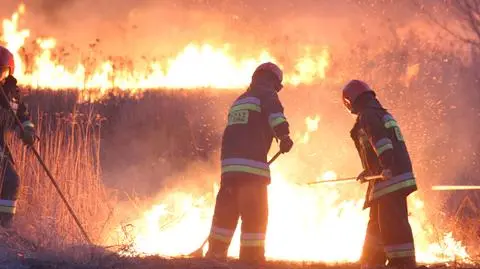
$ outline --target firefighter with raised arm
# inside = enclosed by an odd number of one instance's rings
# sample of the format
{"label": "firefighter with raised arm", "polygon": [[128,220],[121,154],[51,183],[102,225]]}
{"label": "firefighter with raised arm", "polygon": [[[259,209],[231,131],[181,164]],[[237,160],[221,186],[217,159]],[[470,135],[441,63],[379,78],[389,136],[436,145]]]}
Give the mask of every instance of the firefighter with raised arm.
{"label": "firefighter with raised arm", "polygon": [[267,156],[274,138],[280,140],[280,152],[285,153],[291,150],[293,143],[289,136],[289,125],[285,116],[283,107],[277,94],[282,88],[283,73],[277,65],[267,62],[258,66],[253,74],[250,86],[231,106],[228,115],[228,122],[223,134],[221,154],[221,185],[217,195],[215,209],[209,239],[209,247],[206,258],[225,259],[240,216],[241,220],[241,241],[239,257],[241,261],[252,263],[264,262],[265,258],[265,250],[264,246],[268,220],[268,204],[267,187],[270,183],[270,171]]}
{"label": "firefighter with raised arm", "polygon": [[412,165],[402,133],[396,120],[379,102],[374,91],[364,82],[359,80],[352,80],[343,88],[343,101],[348,110],[357,117],[354,127],[351,131],[351,135],[359,154],[364,170],[357,179],[362,182],[367,181],[367,177],[381,175],[378,179],[369,182],[364,208],[370,208],[370,217],[368,225],[361,258],[362,268],[383,268],[388,260],[388,268],[416,268],[415,250],[412,230],[408,220],[407,196],[418,189],[413,172]]}
{"label": "firefighter with raised arm", "polygon": [[[10,228],[16,209],[16,205],[20,184],[19,177],[14,168],[13,161],[10,151],[6,143],[5,136],[6,131],[11,130],[15,130],[19,136],[26,145],[33,145],[35,138],[35,131],[25,104],[21,100],[20,92],[17,86],[17,81],[13,76],[15,68],[14,57],[7,48],[0,46],[0,92],[0,121],[0,127],[1,131],[0,140],[0,207],[0,225],[6,228]],[[23,131],[18,127],[14,114],[18,117],[23,127]]]}

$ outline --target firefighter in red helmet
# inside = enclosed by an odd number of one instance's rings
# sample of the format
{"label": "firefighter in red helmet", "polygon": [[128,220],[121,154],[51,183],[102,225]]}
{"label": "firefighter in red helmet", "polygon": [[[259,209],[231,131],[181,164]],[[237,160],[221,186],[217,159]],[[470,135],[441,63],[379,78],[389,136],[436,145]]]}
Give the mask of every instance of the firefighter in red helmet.
{"label": "firefighter in red helmet", "polygon": [[388,260],[388,267],[397,268],[415,268],[416,264],[414,242],[411,227],[408,220],[407,196],[417,190],[416,183],[408,151],[398,123],[395,119],[379,102],[374,91],[364,82],[359,80],[352,80],[343,88],[343,101],[347,109],[353,114],[358,115],[355,124],[351,131],[351,135],[360,157],[364,170],[358,176],[358,181],[365,182],[367,176],[381,175],[381,179],[369,182],[364,208],[370,208],[370,217],[368,225],[361,258],[362,268],[372,268],[383,267]]}
{"label": "firefighter in red helmet", "polygon": [[[7,48],[0,46],[0,90],[4,92],[0,94],[0,127],[1,131],[0,142],[0,219],[0,225],[7,228],[10,227],[16,210],[16,205],[19,189],[19,177],[13,166],[14,162],[5,140],[5,132],[14,129],[22,140],[27,145],[33,145],[35,138],[35,131],[33,123],[30,121],[30,117],[26,106],[21,100],[20,92],[17,86],[17,81],[13,76],[15,68],[14,56]],[[24,130],[23,133],[16,123],[15,118],[12,114],[12,110],[20,120]]]}
{"label": "firefighter in red helmet", "polygon": [[266,157],[274,138],[280,140],[280,152],[285,153],[291,150],[293,143],[289,135],[289,124],[284,114],[284,110],[277,93],[282,89],[283,73],[277,65],[268,62],[258,66],[253,74],[251,83],[248,89],[236,99],[230,108],[228,115],[228,122],[222,138],[221,161],[221,185],[217,195],[215,209],[209,239],[209,248],[206,255],[208,258],[225,259],[239,218],[242,218],[239,260],[251,263],[256,263],[265,261],[265,252],[264,245],[268,219],[268,206],[267,187],[270,183],[270,172]]}

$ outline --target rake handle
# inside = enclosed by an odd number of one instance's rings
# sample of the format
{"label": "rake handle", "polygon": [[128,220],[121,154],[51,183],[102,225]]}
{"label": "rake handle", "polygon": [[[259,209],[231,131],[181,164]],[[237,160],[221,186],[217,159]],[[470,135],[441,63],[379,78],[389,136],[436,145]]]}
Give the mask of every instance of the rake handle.
{"label": "rake handle", "polygon": [[[85,239],[90,245],[92,242],[84,229],[76,215],[68,202],[59,187],[56,181],[50,171],[47,167],[37,150],[32,146],[27,146],[32,151],[43,168],[54,186],[57,192],[66,206],[69,212],[72,216]],[[0,91],[5,100],[9,110],[12,114],[14,118],[16,123],[20,129],[23,134],[24,130],[23,126],[19,118],[11,106],[5,93],[2,87]]]}
{"label": "rake handle", "polygon": [[[333,183],[345,181],[356,181],[357,179],[357,177],[349,177],[345,178],[341,178],[332,180],[327,180],[308,182],[304,184],[309,185],[310,185],[326,183]],[[379,175],[375,176],[373,176],[365,177],[366,181],[376,180],[378,179],[382,179],[383,177]]]}
{"label": "rake handle", "polygon": [[269,165],[273,163],[282,153],[281,151],[278,151],[268,162]]}

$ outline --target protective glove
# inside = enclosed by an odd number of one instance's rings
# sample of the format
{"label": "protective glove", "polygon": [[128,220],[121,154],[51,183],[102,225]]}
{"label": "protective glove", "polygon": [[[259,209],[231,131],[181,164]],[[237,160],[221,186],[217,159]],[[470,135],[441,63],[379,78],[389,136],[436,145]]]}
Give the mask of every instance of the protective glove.
{"label": "protective glove", "polygon": [[20,131],[20,137],[24,144],[28,146],[32,146],[34,144],[36,137],[35,131],[33,127],[29,126],[25,126],[23,131]]}
{"label": "protective glove", "polygon": [[289,152],[293,146],[294,143],[288,135],[285,136],[280,138],[280,152],[283,153]]}
{"label": "protective glove", "polygon": [[357,177],[357,178],[355,179],[361,183],[364,183],[369,181],[365,178],[368,176],[369,176],[369,172],[367,170],[363,170]]}
{"label": "protective glove", "polygon": [[388,180],[392,178],[392,173],[390,169],[383,169],[381,175],[384,178],[381,180]]}

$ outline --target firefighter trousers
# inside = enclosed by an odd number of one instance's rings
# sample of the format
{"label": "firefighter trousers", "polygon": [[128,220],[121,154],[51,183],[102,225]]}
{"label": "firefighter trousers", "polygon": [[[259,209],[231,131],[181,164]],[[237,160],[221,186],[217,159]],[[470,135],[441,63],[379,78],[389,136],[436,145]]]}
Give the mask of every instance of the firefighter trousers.
{"label": "firefighter trousers", "polygon": [[10,226],[14,215],[16,210],[16,203],[18,195],[19,187],[19,177],[15,170],[11,161],[5,158],[0,162],[4,164],[0,166],[0,184],[1,188],[0,195],[0,226],[6,227]]}
{"label": "firefighter trousers", "polygon": [[206,255],[208,257],[219,258],[223,259],[227,257],[228,250],[238,222],[241,217],[241,222],[240,250],[239,257],[241,261],[250,262],[263,262],[265,259],[265,250],[264,245],[268,219],[268,197],[266,184],[248,182],[243,184],[222,184],[217,195],[215,209],[209,239],[209,249]]}
{"label": "firefighter trousers", "polygon": [[407,197],[403,195],[392,194],[373,202],[370,208],[370,216],[363,248],[361,259],[362,268],[374,268],[378,266],[384,266],[388,260],[388,267],[403,268],[415,268],[416,266],[414,242],[411,227],[408,220]]}

